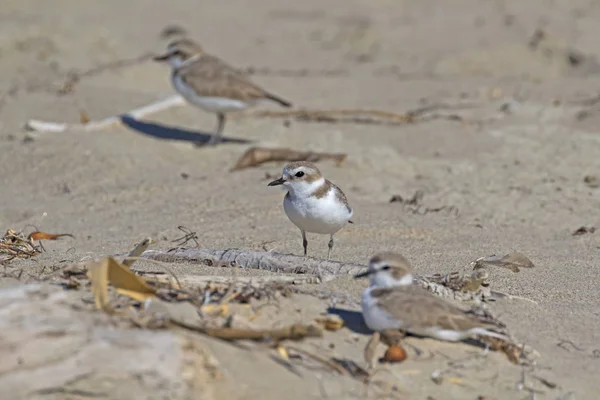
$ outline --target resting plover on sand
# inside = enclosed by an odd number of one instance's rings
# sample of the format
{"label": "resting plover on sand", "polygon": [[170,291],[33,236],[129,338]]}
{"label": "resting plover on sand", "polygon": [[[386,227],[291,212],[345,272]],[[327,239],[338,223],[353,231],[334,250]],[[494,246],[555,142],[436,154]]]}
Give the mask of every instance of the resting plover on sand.
{"label": "resting plover on sand", "polygon": [[306,257],[308,244],[306,236],[306,232],[330,235],[327,258],[328,260],[334,245],[334,234],[349,223],[354,211],[349,205],[346,197],[341,189],[322,176],[318,168],[313,163],[300,161],[287,164],[283,170],[282,177],[269,183],[268,186],[284,185],[287,192],[283,204],[286,215],[301,230],[304,253]]}
{"label": "resting plover on sand", "polygon": [[366,325],[372,330],[378,332],[389,330],[400,330],[411,334],[430,337],[446,341],[458,341],[479,336],[487,336],[507,340],[507,336],[501,333],[505,330],[500,325],[495,325],[457,307],[434,295],[424,289],[413,284],[412,268],[406,259],[401,255],[389,252],[384,252],[376,255],[370,259],[368,270],[355,276],[356,278],[369,277],[370,285],[362,294],[362,311]]}
{"label": "resting plover on sand", "polygon": [[179,94],[190,103],[210,112],[217,114],[218,120],[217,129],[207,144],[215,144],[219,142],[224,128],[227,113],[246,109],[261,100],[268,100],[276,102],[285,107],[291,107],[291,103],[268,92],[251,82],[243,73],[227,64],[218,58],[204,52],[200,46],[189,39],[180,39],[170,43],[165,54],[153,58],[157,61],[168,61],[172,67],[171,80],[174,87]]}

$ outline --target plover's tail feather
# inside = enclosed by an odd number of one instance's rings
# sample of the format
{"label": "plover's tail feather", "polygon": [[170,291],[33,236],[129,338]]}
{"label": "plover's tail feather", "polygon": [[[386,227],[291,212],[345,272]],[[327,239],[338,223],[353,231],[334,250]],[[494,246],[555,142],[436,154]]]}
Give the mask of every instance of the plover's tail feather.
{"label": "plover's tail feather", "polygon": [[470,333],[476,335],[493,337],[499,339],[503,340],[510,341],[509,337],[505,335],[486,328],[477,327],[469,330]]}
{"label": "plover's tail feather", "polygon": [[274,95],[267,92],[265,92],[264,95],[265,98],[276,102],[283,106],[287,108],[292,107],[292,104],[289,102],[279,97]]}

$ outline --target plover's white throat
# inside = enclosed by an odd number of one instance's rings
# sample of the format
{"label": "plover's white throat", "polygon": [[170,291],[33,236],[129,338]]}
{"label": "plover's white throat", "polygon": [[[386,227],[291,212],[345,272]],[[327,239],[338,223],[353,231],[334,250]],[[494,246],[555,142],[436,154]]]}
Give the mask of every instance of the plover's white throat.
{"label": "plover's white throat", "polygon": [[502,333],[503,327],[493,324],[457,307],[413,284],[412,270],[407,260],[399,254],[384,252],[373,256],[369,263],[369,268],[366,272],[356,275],[357,278],[369,276],[370,285],[362,294],[362,308],[364,320],[369,328],[375,331],[398,330],[421,336],[425,336],[447,341],[458,341],[478,336],[488,336],[503,339],[508,339]]}
{"label": "plover's white throat", "polygon": [[330,235],[327,258],[328,260],[334,245],[334,234],[350,222],[354,210],[349,206],[345,195],[340,188],[324,178],[318,168],[310,162],[293,162],[285,165],[281,178],[269,183],[268,186],[284,185],[287,191],[283,204],[286,215],[301,231],[305,257],[307,253],[307,243],[306,232]]}
{"label": "plover's white throat", "polygon": [[172,68],[171,80],[174,87],[179,94],[189,102],[207,111],[216,113],[218,118],[218,127],[207,144],[216,144],[220,139],[226,121],[226,113],[243,110],[253,105],[260,100],[268,100],[276,102],[285,107],[291,107],[291,103],[268,92],[253,83],[241,72],[214,56],[205,53],[199,45],[188,39],[179,39],[169,44],[166,53],[155,57],[155,61],[168,61]]}

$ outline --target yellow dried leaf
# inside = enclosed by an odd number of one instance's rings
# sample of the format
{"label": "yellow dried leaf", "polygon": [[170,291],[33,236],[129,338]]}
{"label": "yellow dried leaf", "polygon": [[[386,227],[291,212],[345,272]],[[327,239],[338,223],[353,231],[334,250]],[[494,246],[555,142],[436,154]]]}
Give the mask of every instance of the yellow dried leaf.
{"label": "yellow dried leaf", "polygon": [[279,354],[281,358],[287,361],[289,361],[289,354],[287,350],[284,346],[280,345],[279,345],[275,347],[278,354]]}
{"label": "yellow dried leaf", "polygon": [[225,317],[229,315],[229,308],[227,304],[224,304],[220,305],[210,305],[202,306],[202,311],[213,316],[223,316]]}
{"label": "yellow dried leaf", "polygon": [[135,274],[125,266],[119,263],[113,257],[108,257],[88,267],[88,276],[92,284],[92,292],[95,298],[97,308],[106,310],[108,305],[108,283],[112,284],[118,292],[139,301],[143,301],[155,295],[155,289],[148,285],[145,280]]}
{"label": "yellow dried leaf", "polygon": [[106,259],[88,265],[88,269],[87,276],[91,283],[91,289],[93,296],[94,294],[96,308],[106,310],[108,306],[108,263]]}
{"label": "yellow dried leaf", "polygon": [[316,321],[319,325],[323,326],[326,330],[331,331],[336,331],[340,329],[344,326],[344,322],[342,318],[335,314],[330,314],[325,316],[317,318]]}
{"label": "yellow dried leaf", "polygon": [[148,285],[144,279],[136,275],[127,267],[119,263],[114,258],[110,257],[107,259],[108,265],[108,279],[118,292],[139,301],[144,301],[149,298],[154,296],[156,292],[155,289]]}

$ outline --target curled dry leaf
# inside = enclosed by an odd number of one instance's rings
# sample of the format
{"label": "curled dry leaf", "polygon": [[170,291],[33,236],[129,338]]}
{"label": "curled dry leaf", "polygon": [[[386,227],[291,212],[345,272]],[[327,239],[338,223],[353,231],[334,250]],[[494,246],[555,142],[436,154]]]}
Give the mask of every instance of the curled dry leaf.
{"label": "curled dry leaf", "polygon": [[155,295],[155,289],[148,285],[145,280],[135,274],[127,267],[119,263],[111,256],[88,265],[88,277],[91,283],[91,288],[94,295],[97,309],[110,310],[108,303],[108,283],[112,284],[118,292],[139,301],[143,301]]}
{"label": "curled dry leaf", "polygon": [[334,160],[338,166],[347,158],[347,154],[337,153],[323,153],[307,151],[303,152],[285,148],[274,148],[252,147],[245,152],[230,171],[236,171],[251,167],[257,166],[267,162],[280,161],[308,161],[315,162],[328,159]]}
{"label": "curled dry leaf", "polygon": [[29,234],[28,237],[29,240],[39,241],[42,240],[56,240],[61,237],[69,237],[73,238],[75,237],[71,234],[66,233],[58,234],[53,234],[37,231]]}
{"label": "curled dry leaf", "polygon": [[80,113],[80,122],[81,124],[85,124],[89,123],[91,119],[89,117],[85,111],[81,110]]}
{"label": "curled dry leaf", "polygon": [[122,263],[124,266],[131,267],[136,260],[140,257],[149,246],[152,242],[152,239],[148,237],[138,244],[136,246],[128,255],[123,261]]}
{"label": "curled dry leaf", "polygon": [[287,361],[290,359],[288,351],[283,345],[278,344],[275,349],[281,358]]}
{"label": "curled dry leaf", "polygon": [[520,268],[533,268],[535,265],[524,255],[520,253],[514,252],[516,253],[510,253],[500,258],[496,256],[483,257],[479,259],[474,262],[474,269],[477,269],[487,265],[498,266],[509,269],[516,273],[520,271]]}
{"label": "curled dry leaf", "polygon": [[330,331],[336,331],[340,329],[344,326],[344,322],[342,318],[338,315],[334,314],[329,314],[322,317],[316,318],[316,322],[327,330]]}

